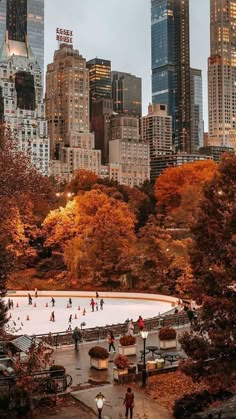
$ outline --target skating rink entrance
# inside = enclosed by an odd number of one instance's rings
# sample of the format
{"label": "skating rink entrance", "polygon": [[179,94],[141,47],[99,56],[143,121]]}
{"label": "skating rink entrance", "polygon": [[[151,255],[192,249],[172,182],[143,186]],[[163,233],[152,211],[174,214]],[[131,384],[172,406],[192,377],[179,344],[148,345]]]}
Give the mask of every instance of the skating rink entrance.
{"label": "skating rink entrance", "polygon": [[[14,308],[8,311],[9,322],[6,327],[7,330],[13,330],[15,335],[29,334],[43,334],[67,331],[70,326],[73,330],[75,326],[81,327],[81,323],[85,323],[85,328],[123,323],[128,319],[132,319],[136,321],[140,315],[145,319],[155,317],[170,310],[176,301],[176,298],[155,295],[114,293],[100,293],[98,298],[95,297],[95,293],[80,293],[46,292],[39,291],[37,299],[34,296],[34,292],[30,292],[32,299],[32,305],[30,305],[27,297],[28,291],[23,292],[9,293],[5,299],[6,304],[9,298],[13,300]],[[98,311],[95,306],[93,313],[90,305],[91,297],[98,305]],[[55,322],[51,322],[51,314],[54,310],[55,318]],[[102,297],[104,301],[103,310],[100,307],[100,301]],[[55,300],[55,305],[53,308],[51,300],[53,296]],[[69,305],[69,297],[72,301],[72,306]],[[73,316],[70,324],[69,320],[70,316]]]}

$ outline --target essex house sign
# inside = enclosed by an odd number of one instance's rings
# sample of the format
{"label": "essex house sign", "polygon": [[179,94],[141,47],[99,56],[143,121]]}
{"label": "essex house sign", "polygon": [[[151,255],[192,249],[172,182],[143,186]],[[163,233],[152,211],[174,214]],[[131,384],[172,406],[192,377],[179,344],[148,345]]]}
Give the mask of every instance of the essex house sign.
{"label": "essex house sign", "polygon": [[73,31],[61,28],[56,28],[56,40],[60,42],[65,43],[72,44],[73,42]]}

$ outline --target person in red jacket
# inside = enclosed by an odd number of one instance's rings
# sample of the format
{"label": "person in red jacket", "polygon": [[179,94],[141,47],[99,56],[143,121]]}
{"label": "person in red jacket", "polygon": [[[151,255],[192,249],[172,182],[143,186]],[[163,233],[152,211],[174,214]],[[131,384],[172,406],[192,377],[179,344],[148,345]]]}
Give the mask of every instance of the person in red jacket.
{"label": "person in red jacket", "polygon": [[140,329],[141,332],[144,328],[144,321],[142,317],[143,316],[139,316],[138,321],[138,325]]}
{"label": "person in red jacket", "polygon": [[92,308],[92,312],[94,312],[94,310],[95,302],[93,298],[92,297],[90,304]]}
{"label": "person in red jacket", "polygon": [[133,417],[134,399],[134,393],[133,393],[131,388],[129,386],[125,395],[124,403],[126,408],[126,412],[125,417],[128,418],[128,415],[130,411],[130,419],[134,418]]}

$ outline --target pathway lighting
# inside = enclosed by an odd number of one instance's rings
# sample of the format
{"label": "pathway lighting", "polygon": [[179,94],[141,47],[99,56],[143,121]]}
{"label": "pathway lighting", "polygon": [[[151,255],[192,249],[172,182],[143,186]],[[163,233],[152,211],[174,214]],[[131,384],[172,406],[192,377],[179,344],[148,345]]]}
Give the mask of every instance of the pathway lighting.
{"label": "pathway lighting", "polygon": [[148,331],[141,331],[141,336],[143,340],[143,361],[142,378],[142,386],[143,388],[146,387],[147,374],[146,365],[146,353],[145,355],[146,349],[146,340],[148,336]]}
{"label": "pathway lighting", "polygon": [[103,417],[101,416],[105,400],[105,397],[101,392],[96,395],[95,400],[97,406],[98,412],[98,418],[100,419]]}

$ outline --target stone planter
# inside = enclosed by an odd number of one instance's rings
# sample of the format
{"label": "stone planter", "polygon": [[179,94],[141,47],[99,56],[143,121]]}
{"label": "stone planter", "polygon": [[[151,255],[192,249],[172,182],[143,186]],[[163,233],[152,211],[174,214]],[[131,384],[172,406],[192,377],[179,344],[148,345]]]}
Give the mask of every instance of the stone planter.
{"label": "stone planter", "polygon": [[177,343],[176,339],[171,339],[173,340],[160,340],[160,349],[172,349],[176,348],[177,344]]}
{"label": "stone planter", "polygon": [[108,369],[108,359],[98,359],[90,357],[90,366],[98,370],[103,370]]}
{"label": "stone planter", "polygon": [[119,369],[116,367],[114,367],[113,370],[113,376],[114,380],[119,381],[119,377],[122,375],[124,375],[128,374],[128,368],[123,369]]}
{"label": "stone planter", "polygon": [[135,375],[137,368],[136,364],[130,364],[130,366],[128,368],[128,373],[130,374],[134,373]]}
{"label": "stone planter", "polygon": [[123,346],[119,345],[119,354],[121,354],[125,356],[131,356],[136,355],[137,351],[136,350],[136,344],[128,346]]}

